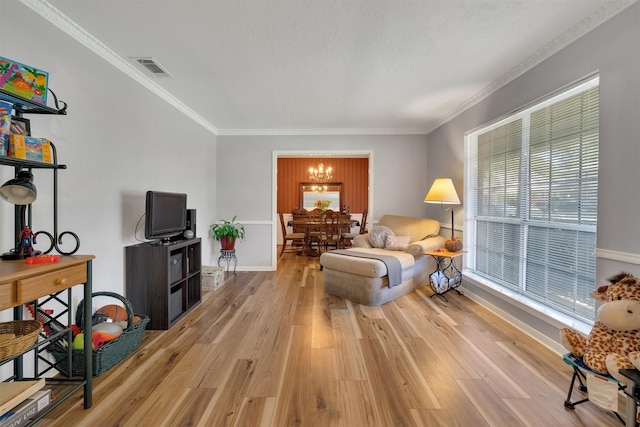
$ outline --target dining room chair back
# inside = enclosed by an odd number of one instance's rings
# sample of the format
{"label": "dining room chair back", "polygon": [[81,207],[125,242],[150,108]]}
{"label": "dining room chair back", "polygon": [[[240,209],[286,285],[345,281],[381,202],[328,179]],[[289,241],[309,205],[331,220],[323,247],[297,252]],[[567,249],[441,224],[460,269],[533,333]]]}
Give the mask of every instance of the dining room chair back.
{"label": "dining room chair back", "polygon": [[360,228],[358,233],[353,233],[349,231],[351,230],[346,230],[343,234],[343,244],[346,248],[352,246],[353,240],[358,234],[366,234],[366,225],[368,213],[368,208],[363,211],[361,222],[360,220]]}
{"label": "dining room chair back", "polygon": [[313,256],[319,254],[321,242],[321,229],[320,220],[321,222],[320,209],[309,211],[309,215],[305,218],[307,223],[305,227],[305,254]]}
{"label": "dining room chair back", "polygon": [[[305,233],[297,232],[291,233],[287,233],[286,225],[284,220],[284,216],[282,212],[278,212],[279,217],[282,231],[283,241],[282,248],[280,254],[281,257],[284,252],[297,252],[301,251],[301,247],[304,243],[305,239]],[[290,241],[291,245],[287,246]]]}
{"label": "dining room chair back", "polygon": [[319,220],[323,212],[322,211],[320,208],[315,208],[309,211],[307,217],[312,219],[313,220]]}
{"label": "dining room chair back", "polygon": [[321,244],[325,251],[329,251],[329,247],[333,247],[336,249],[343,247],[342,242],[342,226],[340,222],[340,215],[334,212],[325,215],[324,228],[321,234]]}
{"label": "dining room chair back", "polygon": [[368,209],[364,209],[363,211],[362,218],[360,224],[360,229],[359,234],[366,234],[367,232],[366,228],[368,213]]}

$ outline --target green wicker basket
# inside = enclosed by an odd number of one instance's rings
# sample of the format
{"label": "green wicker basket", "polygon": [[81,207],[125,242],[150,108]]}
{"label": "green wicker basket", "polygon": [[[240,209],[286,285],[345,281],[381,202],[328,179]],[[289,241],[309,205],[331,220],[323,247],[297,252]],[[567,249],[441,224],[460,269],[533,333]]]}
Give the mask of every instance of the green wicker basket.
{"label": "green wicker basket", "polygon": [[[92,351],[92,358],[93,364],[92,368],[93,376],[97,377],[121,361],[139,347],[146,326],[150,319],[147,315],[137,315],[140,319],[134,323],[134,315],[132,307],[129,301],[121,295],[110,292],[95,292],[91,297],[104,296],[116,298],[124,304],[128,316],[127,325],[120,336],[107,342],[103,346]],[[67,376],[67,351],[65,342],[57,342],[48,349],[56,359],[55,368]],[[84,376],[84,350],[72,350],[72,376]],[[83,326],[84,308],[83,300],[81,301],[76,312],[76,325]]]}

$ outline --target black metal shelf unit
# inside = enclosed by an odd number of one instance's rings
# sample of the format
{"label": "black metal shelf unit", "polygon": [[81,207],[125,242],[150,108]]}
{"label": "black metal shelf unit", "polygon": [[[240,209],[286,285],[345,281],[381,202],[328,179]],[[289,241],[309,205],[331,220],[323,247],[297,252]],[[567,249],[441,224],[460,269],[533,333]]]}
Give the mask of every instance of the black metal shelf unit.
{"label": "black metal shelf unit", "polygon": [[[57,171],[60,169],[67,169],[66,165],[58,164],[56,146],[51,142],[52,156],[52,163],[47,163],[13,158],[4,156],[0,156],[0,165],[10,166],[14,167],[16,177],[21,170],[44,169],[53,169],[53,233],[46,231],[40,231],[36,232],[37,236],[44,235],[48,237],[50,241],[50,247],[42,253],[47,254],[55,248],[57,252],[63,255],[72,255],[78,251],[80,243],[79,237],[74,232],[68,231],[58,232],[58,180]],[[1,89],[0,90],[0,99],[12,103],[16,116],[21,117],[25,114],[35,114],[66,115],[67,104],[58,100],[54,93],[50,91],[53,96],[56,108],[39,105],[30,101],[13,95]],[[75,239],[75,246],[73,250],[69,251],[65,251],[61,248],[63,237],[68,235]],[[18,236],[20,232],[19,217],[19,206],[15,206],[15,236]],[[32,218],[31,211],[32,207],[28,205],[28,218],[27,223],[31,228]],[[63,104],[62,108],[59,104]]]}
{"label": "black metal shelf unit", "polygon": [[[70,310],[72,299],[70,287],[28,304],[34,310],[34,318],[42,320],[45,316],[43,323],[49,333],[42,333],[32,348],[21,354],[0,362],[0,366],[9,363],[13,363],[14,372],[12,376],[4,381],[25,379],[24,373],[23,354],[30,352],[35,352],[33,378],[39,378],[55,368],[55,363],[51,362],[43,353],[52,342],[64,338],[71,343],[71,328],[63,325],[71,325],[73,321]],[[58,233],[58,180],[57,173],[59,169],[64,169],[68,167],[58,163],[56,146],[51,142],[52,158],[52,163],[39,162],[0,156],[0,165],[13,167],[16,177],[21,170],[48,169],[53,171],[53,233],[38,231],[36,235],[45,235],[50,239],[51,245],[44,253],[49,253],[55,248],[62,255],[73,255],[79,248],[80,242],[78,236],[70,231]],[[66,115],[66,102],[61,109],[57,98],[52,92],[56,108],[42,106],[18,97],[0,89],[0,100],[12,103],[14,115],[21,118],[25,114],[35,114]],[[32,424],[84,386],[85,391],[84,404],[86,409],[91,406],[91,373],[82,381],[76,381],[74,385],[57,394],[49,408],[41,413],[27,425]],[[62,307],[62,311],[48,318],[40,306],[52,301],[57,303],[58,308]],[[69,252],[61,251],[62,238],[66,235],[70,235],[75,238],[75,248]],[[15,237],[20,234],[20,206],[15,206]],[[22,304],[13,308],[13,317],[17,320],[23,320]],[[89,279],[84,285],[86,294],[91,295],[90,260],[87,265]],[[71,375],[61,379],[48,378],[48,382],[53,383],[72,380]],[[31,205],[27,206],[28,217],[27,224],[31,227],[32,220]],[[71,349],[69,345],[68,364],[71,365]]]}
{"label": "black metal shelf unit", "polygon": [[[0,99],[10,102],[14,104],[14,108],[17,113],[16,115],[20,116],[25,113],[32,114],[66,115],[67,104],[63,101],[59,101],[53,91],[49,90],[53,97],[54,98],[55,108],[41,105],[30,101],[12,94],[4,90],[0,89]],[[63,104],[61,108],[59,104]]]}

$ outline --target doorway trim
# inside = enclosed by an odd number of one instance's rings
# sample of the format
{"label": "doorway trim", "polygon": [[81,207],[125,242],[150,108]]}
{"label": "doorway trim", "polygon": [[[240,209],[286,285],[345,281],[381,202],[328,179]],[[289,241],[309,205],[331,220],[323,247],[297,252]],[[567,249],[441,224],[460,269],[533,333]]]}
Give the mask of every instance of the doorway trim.
{"label": "doorway trim", "polygon": [[374,202],[373,196],[374,180],[373,178],[374,150],[329,150],[325,151],[311,150],[274,150],[272,156],[272,240],[275,244],[272,245],[272,269],[276,272],[278,259],[277,252],[277,232],[279,225],[279,219],[277,213],[277,176],[278,172],[277,167],[278,158],[283,157],[300,157],[304,158],[331,157],[364,157],[368,158],[368,208],[370,215],[373,210]]}

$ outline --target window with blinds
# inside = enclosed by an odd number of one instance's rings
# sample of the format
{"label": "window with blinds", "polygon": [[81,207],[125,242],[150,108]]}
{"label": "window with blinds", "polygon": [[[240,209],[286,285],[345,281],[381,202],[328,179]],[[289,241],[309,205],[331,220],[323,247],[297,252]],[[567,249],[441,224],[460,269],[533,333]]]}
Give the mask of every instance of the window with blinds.
{"label": "window with blinds", "polygon": [[465,258],[465,270],[497,285],[507,288],[539,303],[580,319],[590,321],[594,320],[594,302],[589,293],[595,288],[595,262],[597,211],[599,123],[599,81],[596,77],[488,126],[467,135],[465,149],[466,162],[465,201],[465,245],[469,253]]}

